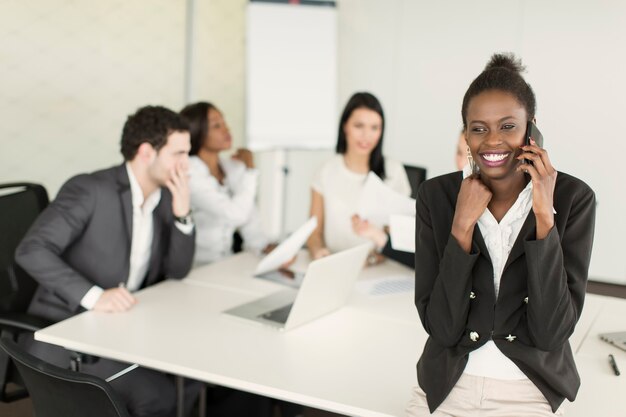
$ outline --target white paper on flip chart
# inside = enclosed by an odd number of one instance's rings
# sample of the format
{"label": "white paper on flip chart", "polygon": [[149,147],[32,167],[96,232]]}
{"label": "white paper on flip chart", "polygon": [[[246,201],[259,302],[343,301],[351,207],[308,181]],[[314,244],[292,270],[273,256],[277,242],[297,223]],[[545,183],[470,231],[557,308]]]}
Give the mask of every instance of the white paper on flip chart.
{"label": "white paper on flip chart", "polygon": [[262,259],[256,267],[255,274],[262,274],[270,271],[279,269],[282,265],[292,259],[297,254],[318,224],[316,216],[313,216],[305,223],[288,237],[279,245]]}
{"label": "white paper on flip chart", "polygon": [[415,210],[416,200],[401,194],[388,187],[376,174],[370,172],[367,177],[361,193],[357,208],[357,214],[362,218],[379,227],[385,225],[389,225],[389,218],[391,214],[415,215]]}
{"label": "white paper on flip chart", "polygon": [[389,233],[391,241],[391,245],[394,250],[409,252],[415,252],[415,228],[416,220],[414,215],[409,216],[405,215],[392,214],[390,217],[389,228]]}

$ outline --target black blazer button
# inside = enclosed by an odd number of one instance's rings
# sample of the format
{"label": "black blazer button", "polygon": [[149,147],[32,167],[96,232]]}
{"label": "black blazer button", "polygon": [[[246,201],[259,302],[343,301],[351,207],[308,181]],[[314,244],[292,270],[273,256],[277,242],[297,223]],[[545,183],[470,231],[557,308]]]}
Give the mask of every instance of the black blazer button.
{"label": "black blazer button", "polygon": [[470,339],[474,342],[478,341],[480,337],[478,333],[474,331],[471,331],[469,334]]}

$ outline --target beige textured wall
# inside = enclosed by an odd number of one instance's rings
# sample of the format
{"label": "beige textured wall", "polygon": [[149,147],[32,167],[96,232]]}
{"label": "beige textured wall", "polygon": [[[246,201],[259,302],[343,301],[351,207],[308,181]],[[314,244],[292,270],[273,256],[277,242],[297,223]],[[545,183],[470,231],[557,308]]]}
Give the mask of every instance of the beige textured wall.
{"label": "beige textured wall", "polygon": [[25,180],[44,183],[53,197],[63,181],[76,173],[90,171],[122,162],[118,144],[125,117],[144,104],[157,103],[176,108],[182,105],[185,8],[185,0],[104,0],[96,2],[64,0],[12,0],[0,2],[0,67],[2,71],[0,91],[0,182]]}
{"label": "beige textured wall", "polygon": [[209,101],[216,105],[223,113],[230,128],[233,139],[233,149],[241,146],[245,143],[244,132],[244,113],[245,87],[244,83],[245,59],[245,10],[248,0],[196,0],[194,19],[194,39],[192,85],[190,101]]}
{"label": "beige textured wall", "polygon": [[[77,173],[87,172],[120,163],[119,140],[125,117],[144,104],[161,104],[178,111],[185,103],[185,66],[186,0],[106,0],[95,2],[68,0],[3,0],[0,4],[0,121],[0,182],[31,181],[43,183],[53,197],[63,182]],[[191,101],[210,100],[222,109],[232,130],[235,148],[244,143],[244,74],[245,0],[195,0]]]}

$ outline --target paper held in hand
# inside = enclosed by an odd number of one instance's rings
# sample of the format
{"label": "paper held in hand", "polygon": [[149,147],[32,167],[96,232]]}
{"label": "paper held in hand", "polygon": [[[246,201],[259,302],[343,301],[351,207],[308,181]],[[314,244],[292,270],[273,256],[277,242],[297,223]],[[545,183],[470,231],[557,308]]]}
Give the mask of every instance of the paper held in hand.
{"label": "paper held in hand", "polygon": [[415,216],[415,212],[416,200],[401,194],[388,187],[376,174],[370,172],[367,177],[361,193],[357,207],[357,214],[363,219],[379,227],[389,224],[390,219],[390,215],[395,214]]}
{"label": "paper held in hand", "polygon": [[277,270],[284,264],[292,259],[304,245],[308,238],[317,226],[317,219],[314,215],[305,223],[288,237],[279,245],[262,259],[257,266],[255,271],[255,275],[263,274],[270,271]]}
{"label": "paper held in hand", "polygon": [[415,252],[415,232],[416,220],[414,215],[409,216],[392,214],[390,217],[389,228],[389,234],[391,241],[391,245],[394,250],[408,252]]}

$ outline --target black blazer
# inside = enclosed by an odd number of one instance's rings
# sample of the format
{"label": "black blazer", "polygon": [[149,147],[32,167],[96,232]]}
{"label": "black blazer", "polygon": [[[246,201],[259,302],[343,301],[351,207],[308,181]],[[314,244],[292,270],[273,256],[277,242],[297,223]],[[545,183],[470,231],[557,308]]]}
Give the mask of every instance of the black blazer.
{"label": "black blazer", "polygon": [[[16,250],[16,261],[40,284],[30,305],[29,312],[58,322],[83,310],[79,302],[94,284],[106,289],[114,287],[126,280],[129,272],[133,213],[130,185],[126,167],[122,165],[89,174],[78,175],[65,183],[55,199],[37,219]],[[143,286],[151,285],[166,277],[183,278],[191,268],[195,245],[194,234],[186,235],[175,226],[172,210],[172,198],[169,190],[163,188],[160,202],[154,210],[153,237],[149,267]]]}
{"label": "black blazer", "polygon": [[423,325],[429,336],[417,366],[418,383],[426,394],[431,413],[443,402],[462,374],[470,353],[492,338],[498,348],[520,368],[544,395],[555,412],[565,398],[575,400],[580,382],[568,340],[582,312],[593,239],[595,215],[595,194],[585,183],[567,174],[558,172],[554,196],[555,226],[544,240],[536,240],[536,219],[531,210],[510,253],[502,275],[498,299],[495,294],[492,263],[478,226],[474,229],[471,254],[465,253],[451,233],[456,202],[462,179],[462,172],[455,172],[426,181],[420,188],[417,200],[416,221],[416,270],[415,303]]}

